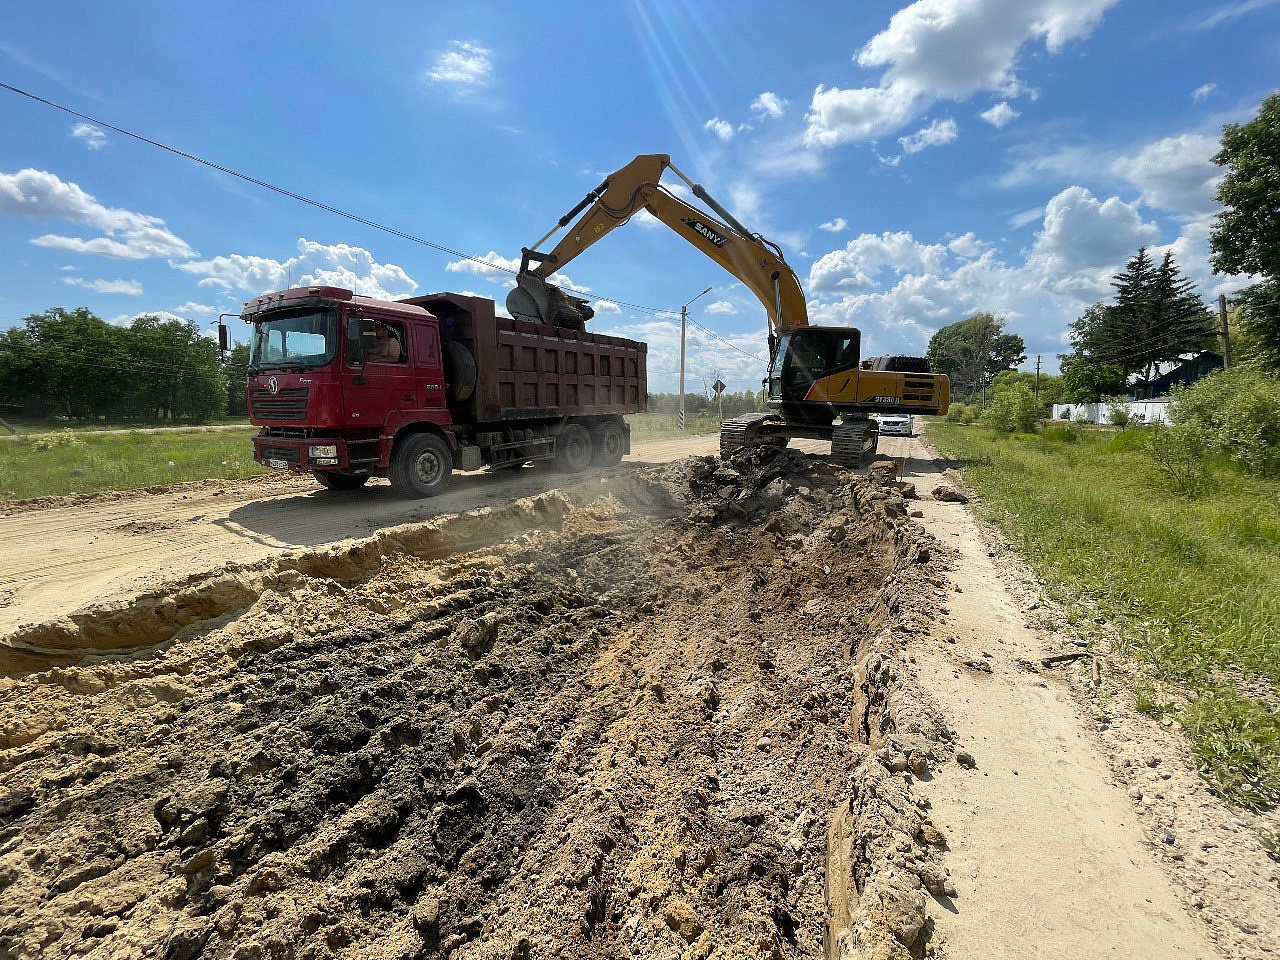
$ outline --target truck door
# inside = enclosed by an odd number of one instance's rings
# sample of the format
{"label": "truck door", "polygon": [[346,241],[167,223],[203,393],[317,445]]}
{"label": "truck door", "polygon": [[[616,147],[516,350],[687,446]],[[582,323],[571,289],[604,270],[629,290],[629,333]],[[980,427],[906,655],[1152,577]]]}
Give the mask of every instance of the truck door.
{"label": "truck door", "polygon": [[350,317],[347,324],[347,354],[345,366],[344,398],[348,411],[348,425],[382,429],[388,435],[407,422],[425,419],[427,411],[444,407],[444,382],[438,335],[434,323],[413,322],[364,310],[361,315]]}

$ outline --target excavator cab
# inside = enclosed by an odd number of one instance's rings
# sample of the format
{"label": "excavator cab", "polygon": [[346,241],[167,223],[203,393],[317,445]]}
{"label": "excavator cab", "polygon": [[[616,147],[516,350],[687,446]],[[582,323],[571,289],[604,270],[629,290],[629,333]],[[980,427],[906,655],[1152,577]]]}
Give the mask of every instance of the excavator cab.
{"label": "excavator cab", "polygon": [[[786,332],[780,337],[769,371],[768,398],[775,405],[803,403],[808,399],[816,381],[848,371],[853,376],[860,361],[860,332],[855,328],[817,327],[800,328]],[[830,423],[831,413],[825,409],[820,411]]]}

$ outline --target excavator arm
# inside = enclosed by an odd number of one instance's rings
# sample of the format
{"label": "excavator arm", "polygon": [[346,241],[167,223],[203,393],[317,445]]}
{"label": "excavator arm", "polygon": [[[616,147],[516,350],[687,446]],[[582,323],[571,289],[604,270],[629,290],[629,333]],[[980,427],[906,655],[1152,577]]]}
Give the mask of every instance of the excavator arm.
{"label": "excavator arm", "polygon": [[[610,176],[563,217],[534,245],[535,249],[572,222],[565,235],[548,254],[525,247],[516,287],[507,298],[507,309],[514,315],[526,316],[543,322],[575,324],[586,308],[585,301],[571,297],[546,282],[548,278],[643,208],[743,283],[761,302],[768,316],[771,343],[778,333],[808,325],[806,303],[800,283],[777,247],[759,235],[751,233],[701,187],[684,176],[664,154],[641,155]],[[670,168],[719,218],[712,217],[664,188],[659,179]]]}

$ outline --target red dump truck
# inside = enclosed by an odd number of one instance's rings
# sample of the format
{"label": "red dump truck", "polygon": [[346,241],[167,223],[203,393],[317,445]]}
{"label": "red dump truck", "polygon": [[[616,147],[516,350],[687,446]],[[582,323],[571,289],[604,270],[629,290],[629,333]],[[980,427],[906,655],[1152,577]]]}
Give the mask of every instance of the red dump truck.
{"label": "red dump truck", "polygon": [[447,292],[395,301],[372,299],[338,287],[312,286],[263,295],[247,303],[241,317],[252,326],[247,390],[250,421],[262,429],[254,438],[254,459],[274,469],[311,473],[329,489],[356,489],[373,476],[388,476],[395,492],[408,497],[429,497],[445,489],[453,470],[504,469],[542,461],[569,473],[617,463],[630,449],[630,431],[622,415],[643,411],[647,401],[646,343],[496,315],[493,300]]}

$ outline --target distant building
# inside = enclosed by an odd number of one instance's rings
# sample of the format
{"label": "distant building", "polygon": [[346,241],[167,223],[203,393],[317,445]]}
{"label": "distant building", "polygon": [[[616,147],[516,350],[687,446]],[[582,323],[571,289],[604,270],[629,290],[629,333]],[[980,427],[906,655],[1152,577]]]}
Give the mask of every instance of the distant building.
{"label": "distant building", "polygon": [[1135,393],[1135,399],[1144,399],[1136,395],[1138,391],[1145,394],[1145,398],[1153,398],[1167,397],[1174,386],[1187,386],[1224,367],[1223,356],[1206,350],[1189,359],[1180,362],[1178,366],[1151,380],[1149,384],[1139,385],[1139,390]]}

